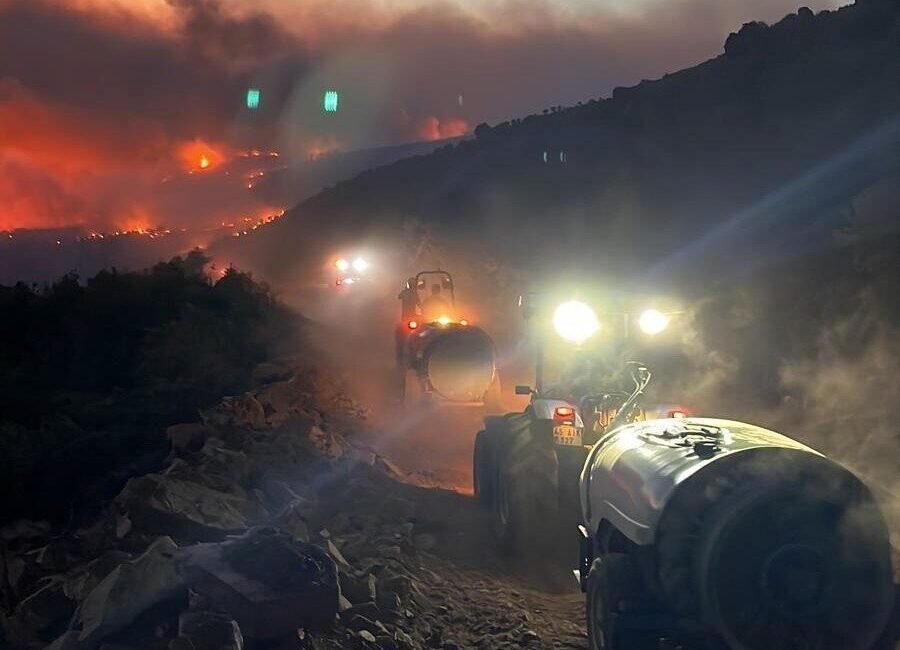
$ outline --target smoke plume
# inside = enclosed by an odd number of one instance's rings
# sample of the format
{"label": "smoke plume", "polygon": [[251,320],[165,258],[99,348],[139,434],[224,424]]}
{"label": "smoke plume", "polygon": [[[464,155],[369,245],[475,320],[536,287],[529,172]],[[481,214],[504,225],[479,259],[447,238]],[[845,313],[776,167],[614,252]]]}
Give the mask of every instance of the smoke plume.
{"label": "smoke plume", "polygon": [[[705,0],[654,0],[629,4],[627,10],[607,2],[592,6],[541,0],[496,3],[320,1],[293,4],[229,0],[1,0],[0,5],[0,158],[5,169],[15,167],[15,184],[5,180],[0,197],[0,230],[75,223],[93,227],[120,226],[124,215],[143,210],[152,224],[195,225],[199,199],[154,204],[162,179],[190,171],[200,160],[186,164],[181,155],[187,144],[200,140],[221,153],[275,148],[300,161],[330,151],[461,135],[481,121],[494,121],[606,94],[612,87],[663,73],[719,53],[724,36],[750,18],[774,19],[795,8],[791,0],[709,2]],[[336,115],[322,115],[320,94],[329,87],[340,91],[342,108]],[[260,108],[251,112],[243,102],[248,88],[262,89]]]}

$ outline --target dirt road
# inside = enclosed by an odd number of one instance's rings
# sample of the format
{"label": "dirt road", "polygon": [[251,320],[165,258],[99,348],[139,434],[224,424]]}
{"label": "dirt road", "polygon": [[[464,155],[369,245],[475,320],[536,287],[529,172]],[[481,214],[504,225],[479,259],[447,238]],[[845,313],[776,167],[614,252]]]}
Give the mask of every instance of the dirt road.
{"label": "dirt road", "polygon": [[350,565],[377,575],[403,573],[411,578],[411,587],[403,597],[409,604],[408,619],[395,623],[409,635],[414,647],[452,648],[585,648],[583,599],[569,569],[561,561],[549,565],[510,557],[498,551],[491,537],[485,515],[470,496],[446,490],[409,485],[361,468],[346,483],[327,491],[329,497],[323,499],[317,512],[329,514],[314,527],[325,529]]}

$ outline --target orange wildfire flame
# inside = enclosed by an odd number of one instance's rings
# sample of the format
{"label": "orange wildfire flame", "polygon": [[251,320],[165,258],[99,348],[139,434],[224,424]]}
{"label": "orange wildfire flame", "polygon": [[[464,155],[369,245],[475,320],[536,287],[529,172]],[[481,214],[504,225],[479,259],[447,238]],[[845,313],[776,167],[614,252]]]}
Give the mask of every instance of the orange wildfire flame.
{"label": "orange wildfire flame", "polygon": [[208,143],[199,139],[183,143],[178,150],[178,156],[185,170],[190,172],[200,170],[207,170],[212,168],[223,162],[225,156],[221,153],[222,147],[214,147]]}
{"label": "orange wildfire flame", "polygon": [[434,141],[449,138],[463,136],[471,131],[471,127],[467,121],[461,118],[448,118],[442,119],[432,116],[425,119],[420,125],[417,133],[420,138],[427,141]]}

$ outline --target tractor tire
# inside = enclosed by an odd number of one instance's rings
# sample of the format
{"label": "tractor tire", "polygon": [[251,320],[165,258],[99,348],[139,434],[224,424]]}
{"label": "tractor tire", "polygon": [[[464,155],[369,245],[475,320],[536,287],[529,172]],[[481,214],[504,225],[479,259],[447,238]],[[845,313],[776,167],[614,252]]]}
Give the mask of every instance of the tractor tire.
{"label": "tractor tire", "polygon": [[522,556],[526,550],[539,556],[547,551],[553,540],[553,528],[557,517],[558,499],[558,463],[552,433],[526,416],[509,419],[503,442],[497,449],[497,468],[492,505],[492,529],[501,547],[515,555]]}
{"label": "tractor tire", "polygon": [[588,646],[589,650],[638,650],[642,647],[622,624],[622,613],[629,609],[629,602],[640,596],[640,577],[631,557],[620,553],[611,553],[594,560],[588,575],[586,587],[586,615]]}
{"label": "tractor tire", "polygon": [[478,504],[485,507],[490,506],[493,498],[495,474],[492,449],[490,447],[490,441],[486,432],[482,430],[477,433],[475,440],[473,454],[473,481],[474,495]]}

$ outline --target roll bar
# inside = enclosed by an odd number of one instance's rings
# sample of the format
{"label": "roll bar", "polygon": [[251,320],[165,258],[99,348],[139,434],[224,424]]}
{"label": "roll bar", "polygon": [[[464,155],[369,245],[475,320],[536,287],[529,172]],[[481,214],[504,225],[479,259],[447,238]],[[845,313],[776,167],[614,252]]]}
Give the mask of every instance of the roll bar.
{"label": "roll bar", "polygon": [[451,274],[438,268],[435,270],[427,270],[418,272],[415,276],[415,290],[417,291],[427,287],[428,283],[426,279],[430,276],[437,276],[440,280],[442,288],[449,290],[451,302],[455,307],[455,287]]}

